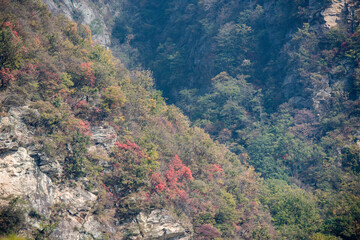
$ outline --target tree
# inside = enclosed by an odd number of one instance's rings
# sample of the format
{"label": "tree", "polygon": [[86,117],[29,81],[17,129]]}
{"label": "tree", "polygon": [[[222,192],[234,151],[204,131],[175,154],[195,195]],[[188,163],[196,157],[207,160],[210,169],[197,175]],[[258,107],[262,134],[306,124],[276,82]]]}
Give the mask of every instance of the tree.
{"label": "tree", "polygon": [[204,224],[199,227],[195,229],[196,239],[203,240],[213,240],[220,237],[220,233],[218,232],[216,228],[215,228],[210,224]]}
{"label": "tree", "polygon": [[274,224],[279,231],[281,235],[288,239],[308,239],[314,233],[318,231],[321,223],[319,211],[314,196],[304,190],[301,189],[294,185],[288,185],[284,180],[267,180],[261,190],[261,202],[268,207],[272,215]]}
{"label": "tree", "polygon": [[87,151],[86,145],[87,146],[89,142],[89,137],[83,134],[79,131],[78,131],[73,135],[71,143],[71,151],[70,155],[66,157],[65,162],[65,173],[67,177],[72,178],[76,178],[84,176],[86,174],[84,166],[85,156],[85,155]]}
{"label": "tree", "polygon": [[8,204],[9,205],[1,206],[0,209],[0,235],[5,234],[15,233],[20,229],[22,228],[25,222],[24,210],[21,206],[21,203],[19,198],[15,198],[11,200],[10,200]]}
{"label": "tree", "polygon": [[15,29],[13,23],[9,21],[5,21],[0,28],[0,69],[5,68],[15,69],[19,67],[20,66],[21,58],[21,53],[20,51],[22,44],[21,38]]}
{"label": "tree", "polygon": [[162,175],[155,173],[152,175],[152,179],[153,191],[158,193],[165,192],[166,197],[170,200],[188,200],[188,195],[187,190],[188,192],[187,182],[193,180],[192,172],[189,167],[185,166],[176,154],[173,159],[169,162],[168,166],[168,170]]}

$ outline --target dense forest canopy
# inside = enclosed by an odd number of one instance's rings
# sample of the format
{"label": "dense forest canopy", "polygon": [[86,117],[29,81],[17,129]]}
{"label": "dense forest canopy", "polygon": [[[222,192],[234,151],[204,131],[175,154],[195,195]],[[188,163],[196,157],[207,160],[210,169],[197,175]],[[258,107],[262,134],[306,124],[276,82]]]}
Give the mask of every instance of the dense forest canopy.
{"label": "dense forest canopy", "polygon": [[[358,239],[359,203],[359,112],[359,47],[360,25],[359,2],[348,0],[335,27],[328,28],[322,14],[328,8],[332,7],[333,1],[159,1],[127,1],[132,19],[125,13],[117,18],[113,30],[113,36],[120,44],[124,44],[126,36],[134,35],[128,46],[139,50],[139,61],[154,72],[156,84],[170,101],[179,106],[195,125],[203,128],[214,138],[245,159],[264,179],[261,202],[271,211],[273,221],[281,236],[287,239],[309,239],[308,232],[319,231],[345,239]],[[291,219],[290,215],[297,211],[297,206],[307,208],[295,214],[299,219]],[[328,238],[319,234],[318,239]],[[310,194],[302,200],[298,197]]]}
{"label": "dense forest canopy", "polygon": [[[328,28],[322,14],[334,1],[281,0],[277,1],[191,0],[123,1],[121,11],[112,21],[112,47],[122,60],[115,58],[110,51],[93,42],[90,28],[81,23],[81,17],[76,24],[61,15],[54,17],[41,2],[30,0],[0,0],[0,94],[0,117],[8,117],[14,109],[24,109],[22,120],[31,131],[31,140],[15,140],[35,156],[40,153],[59,163],[59,172],[46,171],[54,183],[71,187],[76,185],[96,195],[98,200],[91,212],[100,223],[125,223],[139,214],[157,209],[168,209],[191,226],[189,231],[195,239],[310,239],[315,240],[360,239],[360,98],[360,3],[355,0],[347,1],[336,26]],[[47,218],[27,207],[17,197],[0,206],[0,235],[18,233],[38,239],[51,237],[67,208],[59,205]],[[44,228],[30,226],[24,217],[43,222]],[[121,239],[132,239],[135,235],[129,230],[122,233]],[[104,141],[97,138],[99,129],[107,133]],[[105,232],[102,239],[116,239],[112,233]],[[12,152],[3,148],[1,154]]]}

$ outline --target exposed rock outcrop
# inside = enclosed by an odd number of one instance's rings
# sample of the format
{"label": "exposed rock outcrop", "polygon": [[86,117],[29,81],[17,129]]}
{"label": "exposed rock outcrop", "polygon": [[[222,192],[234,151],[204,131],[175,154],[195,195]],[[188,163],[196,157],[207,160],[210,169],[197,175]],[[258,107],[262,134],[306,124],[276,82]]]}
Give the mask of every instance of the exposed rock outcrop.
{"label": "exposed rock outcrop", "polygon": [[77,22],[83,23],[89,26],[92,31],[93,39],[98,43],[104,46],[110,46],[110,27],[106,22],[105,24],[104,16],[108,14],[115,14],[113,13],[109,13],[116,9],[106,5],[104,1],[97,1],[96,5],[93,1],[85,0],[78,0],[74,1],[66,0],[62,0],[58,1],[54,0],[43,0],[43,4],[44,3],[48,5],[49,10],[55,13],[60,13]]}
{"label": "exposed rock outcrop", "polygon": [[7,114],[7,116],[0,117],[0,152],[3,152],[11,150],[16,150],[19,146],[24,145],[29,143],[31,136],[29,135],[29,131],[26,125],[22,120],[23,116],[30,113],[37,114],[36,110],[29,109],[26,105],[25,107],[19,107],[11,108]]}
{"label": "exposed rock outcrop", "polygon": [[106,150],[111,150],[111,149],[114,145],[116,141],[116,132],[114,128],[110,126],[106,125],[108,126],[97,126],[91,127],[92,137],[91,137],[93,141],[96,145],[99,145],[103,146]]}
{"label": "exposed rock outcrop", "polygon": [[131,239],[158,239],[181,240],[186,240],[191,239],[191,235],[185,223],[181,222],[171,215],[168,211],[164,210],[155,210],[148,214],[141,212],[131,223],[124,225],[124,228],[127,236]]}
{"label": "exposed rock outcrop", "polygon": [[[184,224],[171,216],[166,210],[155,210],[149,214],[141,213],[128,224],[120,226],[114,217],[115,211],[108,213],[106,221],[99,220],[99,216],[94,213],[98,197],[89,191],[84,190],[81,179],[72,185],[55,182],[62,174],[61,160],[50,157],[34,146],[34,133],[30,130],[31,126],[26,123],[26,117],[32,115],[35,119],[41,117],[37,111],[25,106],[10,109],[5,116],[0,118],[0,196],[4,199],[8,197],[21,197],[24,201],[27,209],[40,214],[41,218],[35,219],[28,218],[29,224],[41,231],[48,223],[56,221],[55,227],[50,234],[50,239],[69,239],[74,240],[79,239],[102,239],[106,237],[112,239],[123,239],[131,233],[132,239],[190,239]],[[89,152],[95,151],[96,153],[106,157],[116,141],[116,131],[110,126],[92,126],[92,144],[89,148]],[[103,161],[104,166],[108,163]],[[85,182],[90,180],[84,178]],[[0,205],[4,202],[0,201]]]}
{"label": "exposed rock outcrop", "polygon": [[36,165],[34,159],[30,157],[27,150],[21,147],[15,152],[5,153],[0,156],[0,192],[3,197],[10,196],[21,196],[25,198],[35,210],[45,216],[50,216],[51,212],[50,208],[53,204],[55,199],[55,188],[51,182],[51,180],[46,174],[42,173]]}
{"label": "exposed rock outcrop", "polygon": [[[61,209],[67,209],[63,215],[63,219],[58,223],[51,236],[51,239],[90,239],[100,238],[103,228],[99,222],[94,217],[90,217],[92,208],[95,204],[97,199],[95,195],[80,188],[72,188],[53,183],[51,179],[44,173],[40,169],[37,165],[34,159],[30,156],[25,148],[21,147],[14,152],[6,153],[0,156],[0,192],[2,197],[13,196],[19,196],[24,199],[29,209],[33,209],[47,220],[59,210],[54,206],[65,206]],[[31,224],[41,229],[41,224]],[[95,238],[88,237],[93,235]]]}
{"label": "exposed rock outcrop", "polygon": [[344,16],[345,7],[346,1],[344,0],[332,0],[332,3],[330,7],[325,9],[322,13],[325,22],[324,26],[327,28],[331,28],[336,27]]}

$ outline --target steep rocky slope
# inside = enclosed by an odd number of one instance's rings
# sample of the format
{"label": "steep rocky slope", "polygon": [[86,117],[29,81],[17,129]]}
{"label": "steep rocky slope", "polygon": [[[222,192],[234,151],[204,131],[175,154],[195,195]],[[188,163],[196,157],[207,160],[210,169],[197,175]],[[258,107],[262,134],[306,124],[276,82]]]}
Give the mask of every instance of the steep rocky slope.
{"label": "steep rocky slope", "polygon": [[[26,106],[22,107],[11,108],[1,120],[0,127],[3,141],[1,147],[0,166],[0,189],[2,200],[20,196],[28,209],[24,212],[30,215],[26,220],[30,227],[43,231],[51,239],[104,239],[106,235],[112,239],[123,239],[123,235],[131,231],[135,239],[151,239],[161,237],[165,239],[189,239],[191,230],[186,230],[185,224],[175,218],[168,212],[164,210],[154,210],[148,214],[142,213],[125,225],[117,224],[115,219],[108,219],[105,223],[98,220],[98,215],[93,213],[98,203],[97,192],[92,193],[83,189],[81,182],[88,182],[89,180],[85,178],[71,186],[52,180],[60,178],[63,168],[57,159],[46,157],[42,151],[36,150],[33,139],[35,135],[22,120],[26,114],[35,114],[40,118],[39,112]],[[101,144],[111,146],[115,144],[108,141],[107,136],[116,131],[105,131],[101,128],[93,130],[95,144]],[[56,224],[52,223],[51,229],[48,233],[46,229],[54,215],[59,215]],[[98,151],[97,145],[90,145],[89,150]],[[35,212],[39,217],[33,217]],[[28,228],[25,232],[29,235]]]}
{"label": "steep rocky slope", "polygon": [[121,9],[121,1],[88,1],[90,0],[72,1],[67,0],[63,1],[45,0],[42,2],[47,5],[49,10],[55,14],[63,14],[70,19],[74,20],[79,23],[83,23],[87,25],[91,28],[93,35],[94,40],[100,44],[104,46],[110,46],[111,42],[110,39],[112,22],[113,22],[112,18],[118,14]]}

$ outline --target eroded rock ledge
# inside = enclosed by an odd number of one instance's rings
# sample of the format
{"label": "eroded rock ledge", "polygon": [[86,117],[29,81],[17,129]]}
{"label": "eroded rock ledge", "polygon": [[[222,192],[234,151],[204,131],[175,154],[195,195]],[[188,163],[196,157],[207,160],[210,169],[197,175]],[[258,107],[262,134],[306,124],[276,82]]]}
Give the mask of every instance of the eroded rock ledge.
{"label": "eroded rock ledge", "polygon": [[130,239],[157,239],[186,240],[190,239],[191,235],[189,230],[184,223],[180,222],[167,211],[165,210],[155,210],[148,214],[144,213],[140,213],[132,222],[127,224],[123,226],[127,235],[128,235]]}

